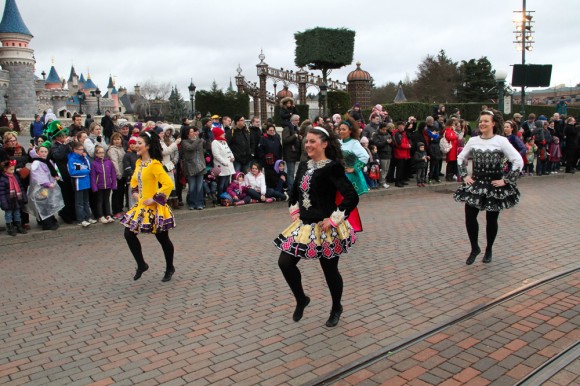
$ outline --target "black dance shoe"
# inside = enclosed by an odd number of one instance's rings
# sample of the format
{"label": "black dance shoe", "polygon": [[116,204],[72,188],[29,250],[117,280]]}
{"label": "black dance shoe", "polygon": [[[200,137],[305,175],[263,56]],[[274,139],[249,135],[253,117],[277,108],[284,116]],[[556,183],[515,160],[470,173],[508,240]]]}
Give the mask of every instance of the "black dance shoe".
{"label": "black dance shoe", "polygon": [[303,316],[304,309],[308,306],[310,302],[310,298],[306,296],[305,300],[301,303],[297,303],[292,319],[296,322],[300,321]]}
{"label": "black dance shoe", "polygon": [[328,327],[333,327],[337,325],[340,319],[343,309],[341,305],[340,309],[336,310],[331,310],[330,316],[325,325]]}
{"label": "black dance shoe", "polygon": [[483,258],[482,262],[485,263],[491,263],[492,261],[492,251],[486,251]]}
{"label": "black dance shoe", "polygon": [[162,279],[162,282],[166,282],[170,281],[172,277],[175,272],[175,268],[173,268],[173,269],[165,271],[165,273]]}
{"label": "black dance shoe", "polygon": [[149,266],[145,263],[144,267],[140,268],[141,267],[138,267],[135,274],[133,278],[135,281],[141,278],[142,274],[148,270],[149,268]]}
{"label": "black dance shoe", "polygon": [[481,252],[480,248],[475,249],[477,250],[472,250],[466,261],[466,264],[469,265],[473,264],[477,256]]}

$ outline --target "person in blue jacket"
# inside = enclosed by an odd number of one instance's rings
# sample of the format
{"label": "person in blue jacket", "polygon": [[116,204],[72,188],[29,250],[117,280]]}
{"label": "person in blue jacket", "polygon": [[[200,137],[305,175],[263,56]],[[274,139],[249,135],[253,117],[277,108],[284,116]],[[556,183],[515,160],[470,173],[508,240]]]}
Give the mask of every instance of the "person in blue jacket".
{"label": "person in blue jacket", "polygon": [[89,193],[91,189],[90,170],[90,162],[85,152],[83,144],[79,142],[75,142],[73,145],[73,152],[68,154],[68,169],[70,176],[71,176],[75,194],[75,208],[77,221],[79,225],[86,227],[96,222],[97,221],[90,218]]}

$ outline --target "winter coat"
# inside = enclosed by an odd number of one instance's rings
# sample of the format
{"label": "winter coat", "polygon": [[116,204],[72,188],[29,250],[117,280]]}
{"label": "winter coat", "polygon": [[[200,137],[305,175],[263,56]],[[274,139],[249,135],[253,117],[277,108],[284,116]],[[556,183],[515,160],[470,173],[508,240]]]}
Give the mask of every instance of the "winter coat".
{"label": "winter coat", "polygon": [[296,162],[300,160],[301,150],[301,140],[298,135],[299,132],[299,128],[291,124],[290,124],[283,128],[282,137],[282,141],[283,159],[288,162]]}
{"label": "winter coat", "polygon": [[44,124],[40,121],[37,122],[35,121],[30,124],[30,136],[36,139],[42,135],[44,130]]}
{"label": "winter coat", "polygon": [[231,158],[234,158],[233,154],[226,141],[214,140],[211,145],[214,162],[214,166],[220,167],[220,176],[229,176],[235,173],[235,169]]}
{"label": "winter coat", "polygon": [[414,155],[415,165],[417,169],[423,169],[427,168],[427,163],[428,161],[422,158],[427,156],[427,155],[426,151],[422,151],[416,150]]}
{"label": "winter coat", "polygon": [[249,130],[245,128],[239,129],[235,126],[230,132],[226,134],[226,138],[228,145],[232,152],[234,156],[236,161],[244,165],[250,162],[252,158],[252,151],[250,138],[250,134]]}
{"label": "winter coat", "polygon": [[394,159],[410,159],[410,143],[405,132],[396,131],[394,135]]}
{"label": "winter coat", "polygon": [[99,138],[93,134],[90,134],[85,140],[83,144],[83,148],[84,147],[87,154],[91,159],[95,159],[94,158],[95,147],[98,145],[104,148],[105,152],[106,153],[108,149],[108,145],[105,142],[104,136],[100,136],[100,141],[98,140]]}
{"label": "winter coat", "polygon": [[123,159],[126,153],[123,146],[110,145],[107,153],[109,158],[113,164],[115,169],[116,175],[116,179],[120,179],[123,178],[124,171],[123,164]]}
{"label": "winter coat", "polygon": [[252,126],[249,127],[250,135],[250,144],[252,157],[255,158],[257,157],[259,142],[262,135],[262,131],[260,127]]}
{"label": "winter coat", "polygon": [[206,164],[204,154],[204,147],[205,141],[200,138],[193,139],[195,140],[189,139],[182,140],[181,145],[182,158],[183,162],[182,169],[183,173],[186,178],[194,176],[205,171]]}
{"label": "winter coat", "polygon": [[444,130],[443,134],[447,141],[451,144],[451,148],[450,150],[446,155],[446,162],[448,162],[457,161],[458,151],[458,137],[456,133],[453,129],[449,127]]}
{"label": "winter coat", "polygon": [[75,191],[85,190],[91,188],[91,183],[90,172],[91,166],[88,157],[79,155],[73,152],[68,155],[68,171],[72,180]]}
{"label": "winter coat", "polygon": [[92,162],[92,166],[90,172],[91,188],[93,192],[97,192],[99,190],[108,189],[117,190],[117,185],[116,170],[111,160],[107,159],[103,159],[97,158]]}
{"label": "winter coat", "polygon": [[[272,136],[265,134],[260,140],[258,156],[263,166],[268,166],[273,167],[276,160],[282,159],[282,146],[279,134],[275,134]],[[268,161],[270,158],[267,154],[272,154],[272,160],[270,164]]]}
{"label": "winter coat", "polygon": [[262,195],[266,195],[266,186],[265,177],[263,173],[258,174],[258,176],[255,176],[251,173],[249,173],[245,175],[245,184],[250,188],[254,190]]}
{"label": "winter coat", "polygon": [[280,115],[281,125],[282,127],[286,127],[290,125],[291,124],[290,120],[292,115],[297,114],[297,110],[295,106],[291,106],[290,108],[282,107],[280,109]]}
{"label": "winter coat", "polygon": [[0,173],[0,208],[5,211],[10,210],[17,210],[21,208],[21,206],[28,202],[28,198],[26,194],[26,191],[23,187],[23,185],[17,173],[14,174],[19,185],[22,195],[22,199],[18,201],[14,198],[10,198],[10,187],[9,178],[4,173]]}
{"label": "winter coat", "polygon": [[230,197],[232,197],[237,196],[239,200],[243,200],[246,197],[247,193],[248,187],[245,185],[240,186],[240,185],[237,180],[235,180],[230,183],[226,190],[226,191]]}
{"label": "winter coat", "polygon": [[[392,136],[388,132],[383,134],[379,131],[374,133],[371,139],[372,143],[377,147],[378,155],[379,159],[384,160],[390,160],[392,157]],[[391,143],[388,142],[389,138],[391,141]]]}
{"label": "winter coat", "polygon": [[134,152],[131,151],[127,151],[123,157],[123,176],[128,180],[130,180],[134,172],[136,166],[136,162],[138,158],[138,155]]}
{"label": "winter coat", "polygon": [[428,152],[431,158],[435,160],[441,160],[443,157],[440,147],[440,132],[436,131],[434,127],[427,127],[425,131],[429,138],[429,150]]}

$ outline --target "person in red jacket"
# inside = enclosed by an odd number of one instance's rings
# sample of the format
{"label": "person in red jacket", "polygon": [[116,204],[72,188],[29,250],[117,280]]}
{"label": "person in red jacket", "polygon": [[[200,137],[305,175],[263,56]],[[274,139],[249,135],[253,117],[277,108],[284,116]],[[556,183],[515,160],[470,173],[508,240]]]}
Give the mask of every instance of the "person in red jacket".
{"label": "person in red jacket", "polygon": [[396,187],[403,187],[409,184],[405,182],[405,170],[406,164],[410,159],[410,153],[411,145],[405,131],[405,122],[397,122],[397,131],[395,132],[393,141],[394,149],[393,157],[395,161],[396,167],[395,175]]}
{"label": "person in red jacket", "polygon": [[457,163],[458,147],[458,136],[455,130],[455,126],[459,126],[459,121],[455,118],[451,118],[446,121],[443,135],[446,139],[451,145],[451,149],[446,155],[446,181],[453,181],[453,177],[458,175]]}

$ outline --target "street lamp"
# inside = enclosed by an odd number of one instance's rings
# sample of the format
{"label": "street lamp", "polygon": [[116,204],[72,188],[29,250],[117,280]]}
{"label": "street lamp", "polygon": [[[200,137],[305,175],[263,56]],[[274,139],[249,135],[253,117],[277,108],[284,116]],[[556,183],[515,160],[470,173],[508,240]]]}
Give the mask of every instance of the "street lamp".
{"label": "street lamp", "polygon": [[192,114],[192,120],[195,116],[195,107],[194,103],[195,99],[195,93],[196,87],[193,83],[191,78],[190,86],[189,84],[188,88],[190,97]]}
{"label": "street lamp", "polygon": [[79,102],[79,114],[83,115],[82,106],[82,102],[84,98],[84,94],[83,92],[79,90],[76,94],[78,98]]}
{"label": "street lamp", "polygon": [[504,113],[504,95],[505,81],[507,77],[507,72],[504,70],[497,70],[495,74],[495,78],[497,83],[498,91],[498,109],[503,115]]}
{"label": "street lamp", "polygon": [[[532,24],[534,23],[533,18],[532,11],[526,11],[526,0],[522,0],[522,11],[514,11],[515,16],[514,21],[516,31],[514,31],[515,37],[516,49],[521,50],[522,56],[522,71],[524,71],[523,79],[526,80],[525,71],[526,73],[525,59],[526,55],[526,51],[532,51],[533,47],[532,44],[535,43],[533,39],[533,33]],[[525,84],[523,84],[521,90],[521,114],[525,116]]]}
{"label": "street lamp", "polygon": [[327,113],[327,93],[328,87],[326,83],[324,82],[323,82],[320,87],[320,92],[321,96],[323,99],[323,116],[326,117]]}
{"label": "street lamp", "polygon": [[103,114],[102,113],[100,109],[100,104],[101,90],[97,87],[96,91],[95,89],[95,93],[97,100],[97,110],[96,114],[99,115]]}

